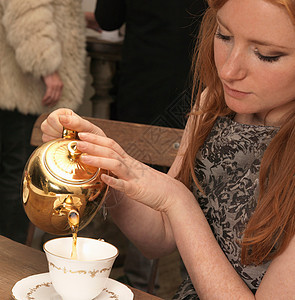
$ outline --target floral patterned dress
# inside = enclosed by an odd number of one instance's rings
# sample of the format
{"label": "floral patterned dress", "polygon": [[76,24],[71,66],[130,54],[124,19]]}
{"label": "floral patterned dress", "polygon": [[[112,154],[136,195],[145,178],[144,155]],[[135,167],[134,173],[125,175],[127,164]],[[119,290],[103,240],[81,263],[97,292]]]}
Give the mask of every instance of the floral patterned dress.
{"label": "floral patterned dress", "polygon": [[[255,293],[265,273],[269,263],[264,264],[257,266],[245,266],[240,263],[241,248],[238,242],[241,239],[243,231],[256,206],[258,190],[260,163],[264,152],[270,142],[277,132],[279,128],[275,127],[256,125],[248,125],[235,122],[228,117],[219,117],[212,130],[198,154],[196,161],[195,172],[199,182],[203,188],[205,195],[198,191],[194,185],[193,191],[209,223],[213,233],[221,248],[236,271],[252,291]],[[181,284],[181,285],[173,299],[189,300],[190,299],[199,299],[189,277]]]}

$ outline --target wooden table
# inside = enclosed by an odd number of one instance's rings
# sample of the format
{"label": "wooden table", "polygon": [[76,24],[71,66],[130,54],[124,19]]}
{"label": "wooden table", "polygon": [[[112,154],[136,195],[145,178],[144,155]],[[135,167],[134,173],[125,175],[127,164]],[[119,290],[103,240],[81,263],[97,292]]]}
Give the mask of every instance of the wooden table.
{"label": "wooden table", "polygon": [[[12,288],[16,282],[28,276],[41,273],[48,272],[48,266],[45,254],[40,251],[13,241],[0,235],[0,300],[7,300],[12,299],[11,294]],[[161,298],[154,296],[133,288],[131,288],[134,294],[134,300],[158,300]]]}

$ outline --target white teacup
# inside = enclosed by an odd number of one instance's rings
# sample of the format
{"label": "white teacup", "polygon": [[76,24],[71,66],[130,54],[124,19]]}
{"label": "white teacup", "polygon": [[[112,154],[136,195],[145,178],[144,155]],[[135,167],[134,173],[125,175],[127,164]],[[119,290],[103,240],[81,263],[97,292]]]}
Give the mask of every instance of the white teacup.
{"label": "white teacup", "polygon": [[45,243],[43,247],[47,257],[49,268],[49,272],[53,286],[63,300],[91,300],[100,294],[105,287],[114,262],[119,253],[116,247],[104,241],[89,238],[77,237],[77,260],[71,259],[72,243],[72,237],[62,237],[60,238],[52,239]]}

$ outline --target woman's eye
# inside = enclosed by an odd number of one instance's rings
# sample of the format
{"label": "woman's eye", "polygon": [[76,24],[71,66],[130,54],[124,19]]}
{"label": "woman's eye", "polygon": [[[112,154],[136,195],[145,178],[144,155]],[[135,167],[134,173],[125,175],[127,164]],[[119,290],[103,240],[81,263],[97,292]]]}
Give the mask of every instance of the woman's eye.
{"label": "woman's eye", "polygon": [[254,52],[257,57],[262,61],[269,62],[275,62],[279,60],[281,56],[282,55],[270,56],[265,56],[260,53],[256,48],[254,51]]}
{"label": "woman's eye", "polygon": [[220,39],[224,41],[230,41],[231,37],[226,35],[221,34],[219,31],[216,32],[216,36],[219,40]]}

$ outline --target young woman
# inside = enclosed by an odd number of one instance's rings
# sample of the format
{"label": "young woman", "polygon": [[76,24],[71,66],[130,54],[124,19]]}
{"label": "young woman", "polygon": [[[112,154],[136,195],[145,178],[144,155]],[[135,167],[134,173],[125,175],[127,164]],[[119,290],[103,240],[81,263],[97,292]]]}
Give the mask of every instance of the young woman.
{"label": "young woman", "polygon": [[293,299],[295,294],[295,238],[295,83],[295,2],[291,0],[211,0],[204,19],[195,58],[193,106],[178,155],[168,174],[162,174],[135,160],[123,151],[119,145],[105,136],[101,130],[68,110],[59,110],[51,114],[42,126],[44,141],[61,136],[62,126],[80,131],[78,147],[84,154],[81,159],[85,163],[110,170],[116,177],[103,175],[102,179],[125,198],[110,208],[113,217],[126,235],[149,257],[157,257],[169,253],[177,246],[189,274],[174,299],[268,299]]}

